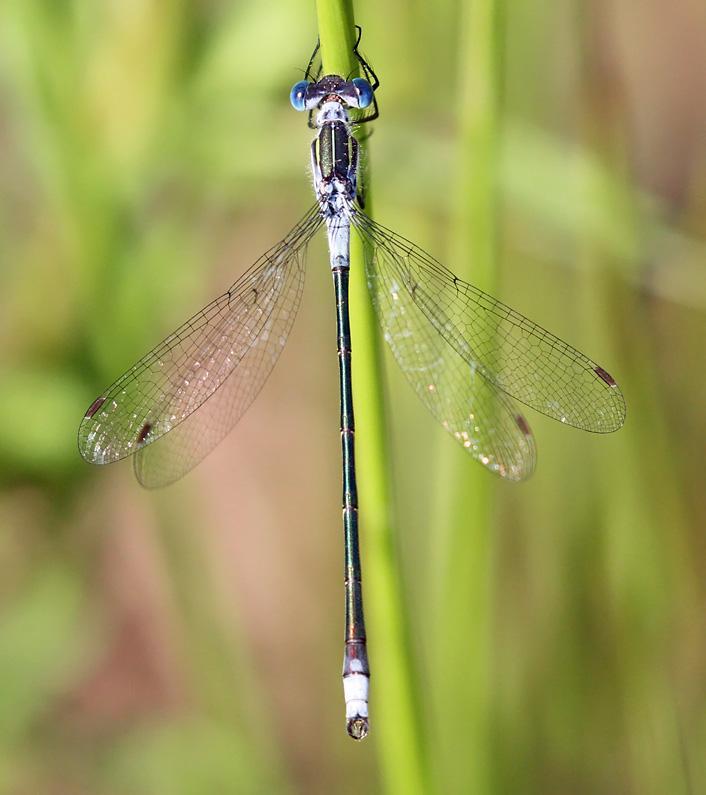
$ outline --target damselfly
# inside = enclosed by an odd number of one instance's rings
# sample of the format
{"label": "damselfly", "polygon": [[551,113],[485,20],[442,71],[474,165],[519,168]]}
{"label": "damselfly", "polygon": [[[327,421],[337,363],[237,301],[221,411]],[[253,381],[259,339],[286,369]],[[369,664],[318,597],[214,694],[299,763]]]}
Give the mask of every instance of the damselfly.
{"label": "damselfly", "polygon": [[618,430],[625,420],[625,403],[616,382],[600,365],[525,317],[452,274],[423,250],[371,219],[364,211],[361,189],[359,147],[354,131],[378,116],[376,75],[358,52],[359,34],[354,50],[363,77],[322,76],[317,44],[306,71],[306,79],[294,85],[289,99],[296,110],[309,112],[309,125],[317,131],[310,150],[316,203],[284,238],[257,261],[230,289],[202,309],[139,361],[90,405],[77,434],[81,454],[89,463],[106,464],[132,455],[137,478],[146,488],[170,484],[190,470],[224,438],[258,394],[282,350],[301,301],[307,244],[322,226],[326,228],[335,291],[341,404],[340,429],[342,442],[346,620],[343,677],[348,734],[359,740],[367,735],[369,674],[363,611],[359,549],[348,297],[350,233],[353,226],[365,242],[367,283],[384,336],[401,369],[427,408],[473,458],[504,479],[519,481],[530,475],[535,465],[535,443],[528,424],[511,398],[573,427],[600,433]]}

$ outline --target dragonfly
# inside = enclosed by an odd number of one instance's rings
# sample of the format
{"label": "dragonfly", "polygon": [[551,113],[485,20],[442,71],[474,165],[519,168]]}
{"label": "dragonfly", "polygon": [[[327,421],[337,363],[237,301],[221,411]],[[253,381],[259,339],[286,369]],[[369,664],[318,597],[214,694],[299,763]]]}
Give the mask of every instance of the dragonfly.
{"label": "dragonfly", "polygon": [[530,476],[536,465],[535,439],[517,402],[570,426],[596,433],[614,432],[625,423],[625,400],[615,380],[603,367],[531,320],[453,274],[420,247],[372,219],[365,210],[360,153],[361,128],[378,117],[377,76],[359,51],[360,27],[353,50],[360,76],[323,75],[318,42],[302,79],[291,88],[290,101],[295,110],[308,113],[308,125],[316,131],[310,153],[315,203],[294,227],[225,292],[200,310],[137,362],[91,403],[80,424],[77,445],[86,462],[105,465],[132,456],[136,478],[147,489],[166,485],[184,476],[227,435],[261,390],[284,347],[302,299],[307,245],[322,227],[326,230],[335,297],[340,394],[340,430],[342,451],[345,611],[343,683],[348,735],[359,741],[368,734],[370,669],[367,652],[359,545],[349,298],[351,229],[363,239],[367,284],[383,336],[399,366],[424,405],[471,457],[503,480],[520,481]]}

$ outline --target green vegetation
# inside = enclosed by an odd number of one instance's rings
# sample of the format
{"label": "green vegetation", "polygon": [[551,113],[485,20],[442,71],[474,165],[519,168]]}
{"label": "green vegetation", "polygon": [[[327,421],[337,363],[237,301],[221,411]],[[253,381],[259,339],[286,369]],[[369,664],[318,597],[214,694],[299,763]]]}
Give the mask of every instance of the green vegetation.
{"label": "green vegetation", "polygon": [[685,5],[618,13],[591,2],[514,5],[497,0],[354,4],[364,52],[379,74],[381,117],[365,146],[377,220],[424,246],[459,275],[485,288],[595,357],[618,378],[628,401],[627,426],[610,438],[583,434],[527,412],[540,448],[537,474],[524,485],[497,483],[463,454],[425,412],[379,343],[360,266],[353,281],[354,364],[365,596],[373,671],[371,737],[360,745],[346,738],[339,673],[342,617],[340,486],[333,297],[323,244],[311,246],[303,310],[271,380],[232,436],[187,479],[161,494],[140,491],[127,464],[96,471],[81,463],[74,438],[83,409],[113,378],[277,241],[312,202],[306,169],[310,132],[286,100],[320,32],[326,69],[351,71],[352,3],[155,2],[5,0],[0,10],[0,793],[89,793],[93,795],[189,795],[197,793],[542,793],[676,795],[706,791],[706,648],[703,485],[706,180],[699,33]]}

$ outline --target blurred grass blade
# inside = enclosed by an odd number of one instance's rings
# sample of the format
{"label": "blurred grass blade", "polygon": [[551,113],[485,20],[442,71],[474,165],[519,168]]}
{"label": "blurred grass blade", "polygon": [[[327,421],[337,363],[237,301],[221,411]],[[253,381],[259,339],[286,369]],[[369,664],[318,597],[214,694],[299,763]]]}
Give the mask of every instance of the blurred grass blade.
{"label": "blurred grass blade", "polygon": [[[588,266],[582,269],[581,310],[598,344],[620,362],[620,372],[644,386],[631,397],[631,417],[641,417],[642,422],[628,422],[610,459],[601,461],[596,468],[604,519],[605,556],[614,603],[621,607],[612,627],[618,649],[616,669],[627,740],[626,751],[628,781],[636,792],[690,795],[692,790],[680,728],[680,706],[675,697],[673,676],[668,666],[654,665],[671,639],[673,605],[696,600],[699,586],[688,575],[688,554],[680,542],[685,536],[685,514],[673,464],[675,460],[658,393],[656,374],[650,360],[650,318],[646,317],[640,299],[597,254],[601,240],[590,225],[582,237],[580,255]],[[631,262],[639,267],[638,207],[626,178],[625,131],[622,112],[625,102],[622,85],[610,75],[596,42],[599,12],[578,0],[582,21],[580,35],[584,82],[583,134],[587,147],[600,153],[600,160],[615,164],[612,176],[587,168],[583,170],[583,205],[594,213],[607,210],[634,252]],[[637,330],[626,345],[621,329],[625,327]],[[618,306],[624,326],[609,322]],[[646,612],[636,621],[636,605]],[[649,456],[636,454],[638,450],[651,451]]]}
{"label": "blurred grass blade", "polygon": [[[489,764],[491,760],[489,710],[491,695],[491,640],[490,627],[492,576],[491,516],[494,479],[473,463],[445,438],[440,439],[436,505],[429,540],[436,555],[431,616],[426,619],[434,630],[432,670],[435,725],[433,764],[442,792],[491,792]],[[499,37],[498,32],[500,0],[465,0],[460,6],[460,42],[457,80],[458,116],[456,207],[451,262],[453,272],[493,294],[497,279],[497,217],[500,66]]]}

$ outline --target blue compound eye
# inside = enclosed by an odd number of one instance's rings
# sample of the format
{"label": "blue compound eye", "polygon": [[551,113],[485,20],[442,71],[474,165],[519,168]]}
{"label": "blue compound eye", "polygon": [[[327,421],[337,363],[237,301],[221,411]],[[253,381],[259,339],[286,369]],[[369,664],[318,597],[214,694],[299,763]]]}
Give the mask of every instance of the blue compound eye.
{"label": "blue compound eye", "polygon": [[357,97],[358,102],[357,107],[363,109],[368,107],[371,103],[373,99],[373,90],[369,82],[362,78],[354,78],[352,81]]}
{"label": "blue compound eye", "polygon": [[310,84],[306,81],[300,81],[293,86],[290,93],[290,101],[295,110],[300,111],[304,111],[306,106],[305,103],[307,90]]}

